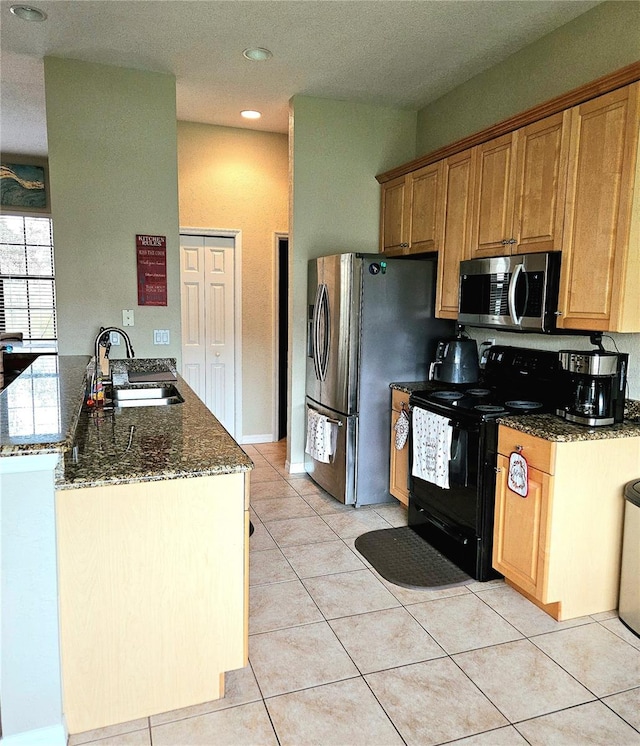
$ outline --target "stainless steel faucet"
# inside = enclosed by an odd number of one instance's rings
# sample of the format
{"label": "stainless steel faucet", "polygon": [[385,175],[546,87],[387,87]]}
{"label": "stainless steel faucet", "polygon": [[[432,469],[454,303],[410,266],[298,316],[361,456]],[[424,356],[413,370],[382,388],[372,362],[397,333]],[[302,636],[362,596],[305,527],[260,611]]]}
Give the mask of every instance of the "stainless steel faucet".
{"label": "stainless steel faucet", "polygon": [[106,328],[101,328],[95,339],[94,347],[96,366],[99,364],[99,348],[104,336],[109,334],[112,332],[117,332],[123,337],[125,341],[127,357],[131,358],[136,357],[129,337],[126,332],[119,328],[111,326]]}
{"label": "stainless steel faucet", "polygon": [[[93,377],[91,383],[91,392],[94,393],[102,388],[103,377],[100,358],[100,347],[106,334],[107,337],[111,332],[117,332],[123,337],[125,341],[127,357],[131,358],[136,357],[128,334],[120,328],[111,326],[112,327],[101,328],[94,341],[94,355],[95,365]],[[105,357],[108,358],[108,353],[110,345],[107,341],[106,348]]]}

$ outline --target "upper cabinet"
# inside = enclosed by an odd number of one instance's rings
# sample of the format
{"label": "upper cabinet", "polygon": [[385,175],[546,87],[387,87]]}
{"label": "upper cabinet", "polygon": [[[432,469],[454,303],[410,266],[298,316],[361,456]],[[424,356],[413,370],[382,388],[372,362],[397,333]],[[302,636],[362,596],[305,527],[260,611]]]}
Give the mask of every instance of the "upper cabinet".
{"label": "upper cabinet", "polygon": [[640,331],[640,180],[638,162],[638,134],[640,118],[639,97],[639,82],[583,103],[571,110],[571,137],[562,251],[558,327],[564,329],[583,329],[607,331]]}
{"label": "upper cabinet", "polygon": [[390,255],[438,252],[436,317],[457,319],[460,260],[471,258],[537,252],[562,252],[557,322],[558,329],[590,331],[640,332],[640,168],[638,143],[640,124],[640,66],[638,62],[413,162],[378,177],[382,185],[381,250]]}
{"label": "upper cabinet", "polygon": [[475,183],[476,204],[473,217],[472,256],[477,257],[561,250],[567,163],[569,143],[569,112],[562,112],[477,146],[479,164]]}
{"label": "upper cabinet", "polygon": [[381,241],[381,250],[389,255],[406,253],[408,247],[409,197],[406,187],[406,177],[402,176],[398,178],[383,184],[381,196],[381,227],[380,231]]}
{"label": "upper cabinet", "polygon": [[435,163],[383,184],[382,192],[381,229],[381,250],[389,255],[399,255],[413,253],[432,252],[438,250],[441,232],[441,216],[438,207],[441,200],[442,176],[442,163]]}
{"label": "upper cabinet", "polygon": [[515,243],[512,233],[514,194],[514,161],[513,132],[477,146],[477,154],[478,164],[474,189],[475,193],[475,204],[473,213],[471,257],[493,256],[511,254],[511,245]]}
{"label": "upper cabinet", "polygon": [[514,134],[515,148],[514,214],[512,225],[512,253],[523,253],[561,250],[566,186],[567,162],[569,146],[569,112],[562,112],[517,130]]}
{"label": "upper cabinet", "polygon": [[473,188],[477,156],[476,149],[470,149],[445,159],[442,172],[443,194],[439,208],[442,216],[443,233],[439,251],[437,274],[436,303],[436,316],[440,318],[458,319],[459,262],[469,257],[471,242],[471,218],[473,206]]}

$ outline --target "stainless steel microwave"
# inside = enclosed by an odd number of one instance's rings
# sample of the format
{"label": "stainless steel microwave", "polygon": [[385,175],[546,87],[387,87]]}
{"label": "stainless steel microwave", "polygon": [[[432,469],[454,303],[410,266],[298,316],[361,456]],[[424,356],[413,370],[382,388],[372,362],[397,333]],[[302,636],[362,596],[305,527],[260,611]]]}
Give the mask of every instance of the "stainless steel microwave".
{"label": "stainless steel microwave", "polygon": [[474,326],[493,327],[507,330],[553,333],[556,325],[560,263],[560,252],[526,254],[466,260],[460,263],[458,323]]}

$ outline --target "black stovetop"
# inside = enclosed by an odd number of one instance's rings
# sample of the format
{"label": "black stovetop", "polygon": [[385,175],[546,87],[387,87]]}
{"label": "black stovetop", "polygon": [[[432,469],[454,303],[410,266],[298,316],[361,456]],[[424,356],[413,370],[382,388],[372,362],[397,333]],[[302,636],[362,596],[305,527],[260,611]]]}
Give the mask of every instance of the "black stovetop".
{"label": "black stovetop", "polygon": [[479,421],[489,420],[511,414],[555,412],[559,380],[561,373],[557,352],[502,346],[495,346],[490,349],[488,360],[478,382],[460,385],[433,381],[427,388],[413,392],[409,400],[412,404],[446,416],[456,416]]}

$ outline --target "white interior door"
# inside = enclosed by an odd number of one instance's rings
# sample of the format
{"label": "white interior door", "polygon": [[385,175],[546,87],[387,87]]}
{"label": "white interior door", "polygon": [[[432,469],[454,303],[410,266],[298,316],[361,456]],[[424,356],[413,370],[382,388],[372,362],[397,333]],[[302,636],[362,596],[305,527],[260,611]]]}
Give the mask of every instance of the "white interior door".
{"label": "white interior door", "polygon": [[186,381],[228,431],[235,436],[235,350],[234,307],[234,256],[235,240],[234,236],[181,234],[181,294],[182,316],[182,374]]}

